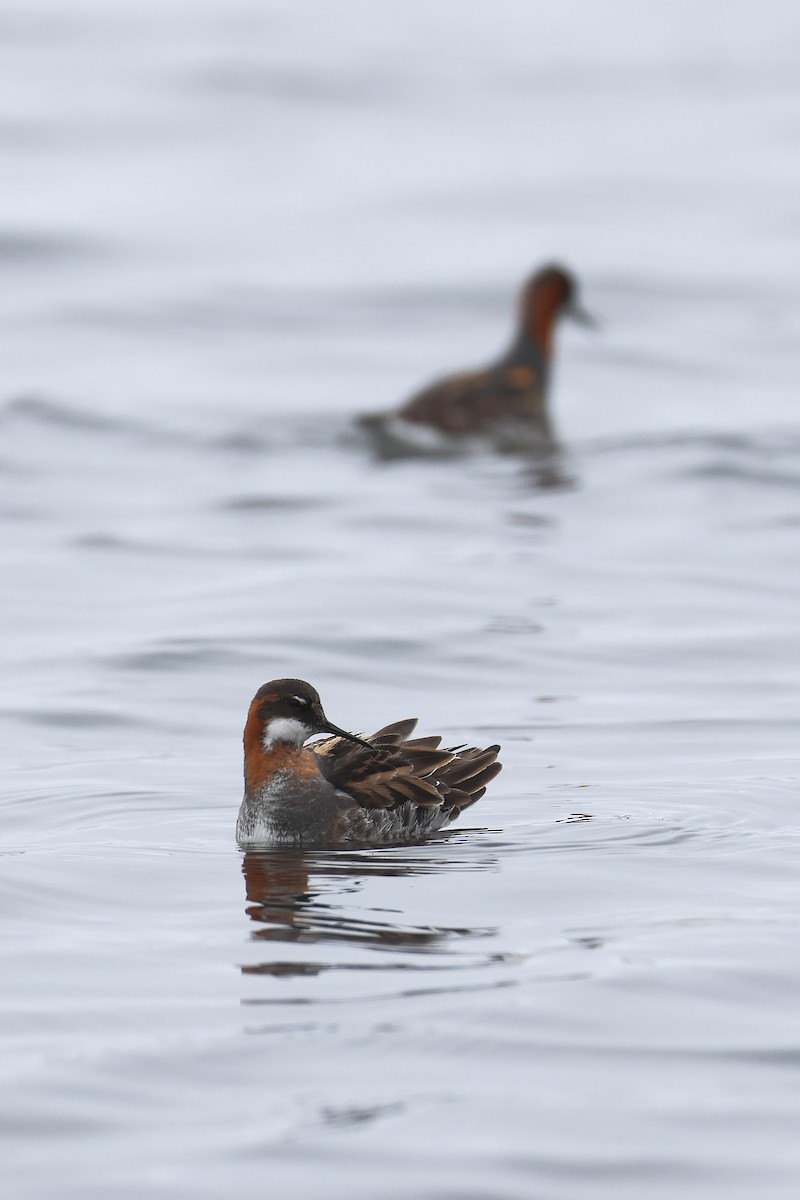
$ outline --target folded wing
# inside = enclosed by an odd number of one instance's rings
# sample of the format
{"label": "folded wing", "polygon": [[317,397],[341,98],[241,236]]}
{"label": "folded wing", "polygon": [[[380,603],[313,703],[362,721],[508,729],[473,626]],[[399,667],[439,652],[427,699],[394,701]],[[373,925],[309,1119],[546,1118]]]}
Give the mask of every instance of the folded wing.
{"label": "folded wing", "polygon": [[500,748],[497,744],[484,749],[472,747],[440,748],[441,737],[409,738],[418,723],[414,718],[386,726],[370,737],[372,750],[335,736],[310,747],[318,758],[322,772],[335,787],[348,794],[363,808],[386,809],[411,802],[421,808],[441,807],[453,819],[465,808],[480,799],[488,783],[502,769],[496,758]]}

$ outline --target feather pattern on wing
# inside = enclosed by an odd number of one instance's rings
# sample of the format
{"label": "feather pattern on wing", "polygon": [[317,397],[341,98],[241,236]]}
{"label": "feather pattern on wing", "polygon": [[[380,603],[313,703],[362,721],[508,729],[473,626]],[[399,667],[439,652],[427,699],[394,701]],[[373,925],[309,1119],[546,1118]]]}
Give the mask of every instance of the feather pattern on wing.
{"label": "feather pattern on wing", "polygon": [[369,738],[371,749],[335,736],[308,746],[318,759],[323,776],[339,790],[347,794],[363,809],[394,809],[409,805],[414,810],[439,810],[436,828],[448,822],[483,795],[486,785],[502,768],[496,760],[500,747],[496,744],[485,749],[473,747],[440,748],[441,737],[409,738],[417,724],[416,720],[406,720],[384,727]]}
{"label": "feather pattern on wing", "polygon": [[433,384],[416,395],[400,411],[404,419],[429,423],[450,434],[477,432],[500,416],[506,418],[529,419],[533,416],[543,416],[544,376],[542,369],[530,363],[509,365],[505,362],[487,370],[452,376]]}

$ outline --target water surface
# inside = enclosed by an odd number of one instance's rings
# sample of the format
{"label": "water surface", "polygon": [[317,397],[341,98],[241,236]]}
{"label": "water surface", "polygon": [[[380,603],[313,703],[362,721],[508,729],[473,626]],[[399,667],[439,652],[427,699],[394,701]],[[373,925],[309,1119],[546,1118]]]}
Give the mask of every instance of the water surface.
{"label": "water surface", "polygon": [[[327,9],[310,3],[103,6],[87,0],[68,6],[11,3],[0,23],[0,318],[3,370],[0,422],[2,727],[0,1177],[14,1199],[244,1195],[399,1197],[790,1200],[798,1191],[798,663],[800,456],[796,185],[800,110],[796,8],[775,0],[735,19],[716,2],[663,6],[517,5],[406,6],[380,19],[360,0]],[[250,696],[268,677],[308,677],[336,723],[362,731],[412,714],[448,741],[502,742],[504,770],[480,804],[429,844],[370,851],[240,854],[232,837],[241,788],[240,733]],[[351,414],[393,403],[439,370],[487,358],[506,341],[514,288],[529,268],[554,254],[575,266],[603,334],[563,329],[554,404],[565,452],[548,476],[513,458],[379,464],[352,432]]]}

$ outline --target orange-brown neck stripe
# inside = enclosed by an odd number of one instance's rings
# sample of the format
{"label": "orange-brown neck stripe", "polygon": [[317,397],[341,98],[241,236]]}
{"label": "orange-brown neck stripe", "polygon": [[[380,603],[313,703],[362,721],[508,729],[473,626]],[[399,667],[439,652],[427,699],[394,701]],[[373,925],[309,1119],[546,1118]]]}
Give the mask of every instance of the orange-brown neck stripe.
{"label": "orange-brown neck stripe", "polygon": [[244,731],[244,746],[245,780],[247,790],[251,792],[259,788],[279,771],[290,771],[295,777],[305,779],[314,778],[320,775],[318,763],[312,752],[302,746],[279,742],[268,752],[263,747],[264,722],[257,711],[263,702],[263,698],[251,703]]}
{"label": "orange-brown neck stripe", "polygon": [[556,322],[563,299],[563,289],[554,285],[543,289],[539,289],[535,295],[526,297],[524,319],[526,329],[530,338],[546,357],[550,357],[553,351],[554,331]]}

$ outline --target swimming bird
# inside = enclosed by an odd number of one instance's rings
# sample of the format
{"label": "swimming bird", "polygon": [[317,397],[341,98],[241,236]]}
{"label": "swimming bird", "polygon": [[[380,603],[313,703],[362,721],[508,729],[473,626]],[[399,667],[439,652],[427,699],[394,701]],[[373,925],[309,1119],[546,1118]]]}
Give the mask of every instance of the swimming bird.
{"label": "swimming bird", "polygon": [[[244,732],[244,764],[245,790],[236,825],[237,840],[243,848],[268,845],[335,846],[358,843],[374,845],[418,840],[444,827],[483,795],[487,784],[502,768],[496,759],[500,746],[440,748],[441,736],[411,738],[417,719],[401,720],[379,730],[368,739],[336,727],[326,718],[317,690],[300,679],[277,679],[262,685],[250,704]],[[307,740],[317,734],[332,735],[306,746]]]}
{"label": "swimming bird", "polygon": [[562,316],[594,328],[597,322],[579,304],[577,283],[570,271],[553,263],[542,268],[525,283],[520,296],[518,325],[510,347],[498,360],[483,369],[452,375],[430,384],[397,409],[387,413],[365,414],[357,422],[368,433],[380,455],[387,458],[417,455],[441,456],[461,453],[482,440],[503,451],[545,451],[555,446],[547,408],[547,398],[556,324]]}

